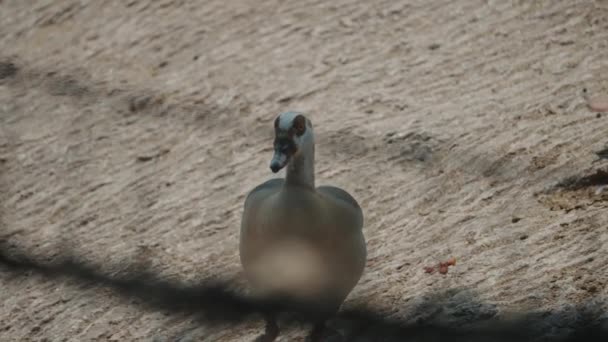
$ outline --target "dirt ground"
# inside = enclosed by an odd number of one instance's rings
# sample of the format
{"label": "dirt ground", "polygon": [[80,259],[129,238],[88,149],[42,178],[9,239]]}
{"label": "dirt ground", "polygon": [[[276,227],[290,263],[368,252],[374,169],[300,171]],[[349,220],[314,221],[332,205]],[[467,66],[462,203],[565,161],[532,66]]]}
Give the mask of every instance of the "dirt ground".
{"label": "dirt ground", "polygon": [[[242,285],[237,243],[242,205],[249,189],[273,176],[268,168],[272,145],[272,121],[280,111],[301,110],[311,118],[317,135],[317,183],[337,185],[350,191],[363,207],[369,255],[365,274],[344,307],[364,303],[391,317],[412,321],[442,317],[457,324],[508,317],[513,312],[538,312],[545,320],[544,335],[567,332],[584,313],[598,320],[608,318],[608,161],[595,156],[608,142],[608,116],[591,111],[582,95],[585,87],[591,95],[608,93],[608,2],[598,0],[512,1],[474,0],[338,1],[220,0],[145,1],[5,0],[0,2],[0,236],[3,248],[13,248],[45,261],[69,252],[113,275],[141,261],[161,277],[192,283],[208,278],[231,279]],[[250,341],[262,330],[262,320],[247,321],[235,326],[205,326],[186,316],[148,309],[109,290],[72,280],[51,280],[31,272],[20,276],[0,270],[0,341]],[[425,273],[424,267],[454,256],[458,262],[446,275]],[[279,341],[303,341],[304,330],[291,328]]]}

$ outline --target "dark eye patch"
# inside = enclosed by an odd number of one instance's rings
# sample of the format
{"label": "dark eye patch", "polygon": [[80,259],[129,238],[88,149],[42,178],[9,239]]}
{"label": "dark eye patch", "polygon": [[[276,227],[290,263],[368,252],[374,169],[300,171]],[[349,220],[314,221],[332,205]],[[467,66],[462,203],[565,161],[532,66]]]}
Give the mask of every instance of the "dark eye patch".
{"label": "dark eye patch", "polygon": [[274,146],[275,150],[285,154],[291,154],[295,153],[296,149],[297,149],[295,144],[291,138],[287,137],[277,137],[274,142]]}
{"label": "dark eye patch", "polygon": [[304,116],[302,115],[298,115],[294,118],[291,129],[297,136],[301,136],[305,133],[306,129],[306,120]]}

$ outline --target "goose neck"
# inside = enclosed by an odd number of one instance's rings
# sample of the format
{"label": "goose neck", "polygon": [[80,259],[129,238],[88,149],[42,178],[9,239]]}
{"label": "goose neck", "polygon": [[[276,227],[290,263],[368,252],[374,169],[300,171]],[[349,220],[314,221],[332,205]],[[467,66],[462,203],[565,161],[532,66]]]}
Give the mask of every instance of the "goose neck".
{"label": "goose neck", "polygon": [[314,145],[312,144],[304,148],[296,155],[292,159],[288,164],[286,178],[286,185],[294,185],[303,186],[314,189],[315,185],[314,172]]}

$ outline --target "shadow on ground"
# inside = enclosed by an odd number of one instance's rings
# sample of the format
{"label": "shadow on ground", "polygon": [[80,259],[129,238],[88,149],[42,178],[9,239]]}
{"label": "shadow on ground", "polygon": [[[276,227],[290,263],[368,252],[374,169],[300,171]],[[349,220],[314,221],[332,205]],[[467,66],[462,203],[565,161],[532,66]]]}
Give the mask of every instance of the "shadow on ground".
{"label": "shadow on ground", "polygon": [[[495,306],[477,301],[474,295],[465,290],[452,289],[420,300],[410,317],[415,319],[401,320],[387,317],[368,307],[349,308],[341,311],[331,324],[343,331],[350,341],[518,341],[608,341],[607,324],[600,318],[602,314],[599,303],[589,303],[583,306],[567,308],[556,312],[536,312],[511,314],[509,319],[499,313]],[[10,279],[31,275],[41,276],[51,281],[61,282],[70,279],[89,285],[110,288],[127,299],[135,299],[149,310],[168,311],[197,318],[201,324],[212,325],[234,324],[250,319],[260,319],[259,314],[266,312],[291,312],[283,326],[307,323],[314,319],[314,308],[284,300],[256,301],[241,295],[228,284],[216,281],[204,282],[194,285],[167,281],[146,270],[145,266],[133,265],[132,269],[144,270],[112,277],[72,256],[61,257],[50,263],[38,261],[8,245],[7,241],[0,241],[0,271]]]}

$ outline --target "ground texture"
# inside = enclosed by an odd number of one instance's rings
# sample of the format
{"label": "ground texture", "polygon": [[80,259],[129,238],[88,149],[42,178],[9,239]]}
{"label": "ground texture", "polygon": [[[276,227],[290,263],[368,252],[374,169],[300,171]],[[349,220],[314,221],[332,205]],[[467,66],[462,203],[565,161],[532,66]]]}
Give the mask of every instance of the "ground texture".
{"label": "ground texture", "polygon": [[[356,196],[365,212],[369,256],[366,272],[344,307],[365,304],[389,317],[408,322],[442,320],[455,325],[505,319],[518,312],[538,313],[545,338],[569,332],[585,319],[607,320],[608,290],[608,162],[595,156],[608,140],[608,117],[589,110],[582,89],[593,95],[608,92],[608,2],[597,0],[513,1],[472,0],[338,1],[148,1],[2,0],[0,6],[0,234],[3,252],[20,251],[43,263],[69,252],[111,276],[142,264],[162,278],[191,284],[217,277],[243,286],[237,250],[239,221],[246,192],[272,175],[268,168],[272,146],[272,121],[280,111],[301,110],[311,118],[317,134],[317,183],[341,186]],[[251,341],[262,329],[262,320],[249,320],[233,326],[204,324],[187,316],[151,308],[106,288],[72,279],[51,279],[32,271],[20,275],[0,266],[0,341]],[[455,256],[457,263],[446,275],[425,273],[424,267]],[[304,329],[289,329],[280,341],[303,341]]]}

